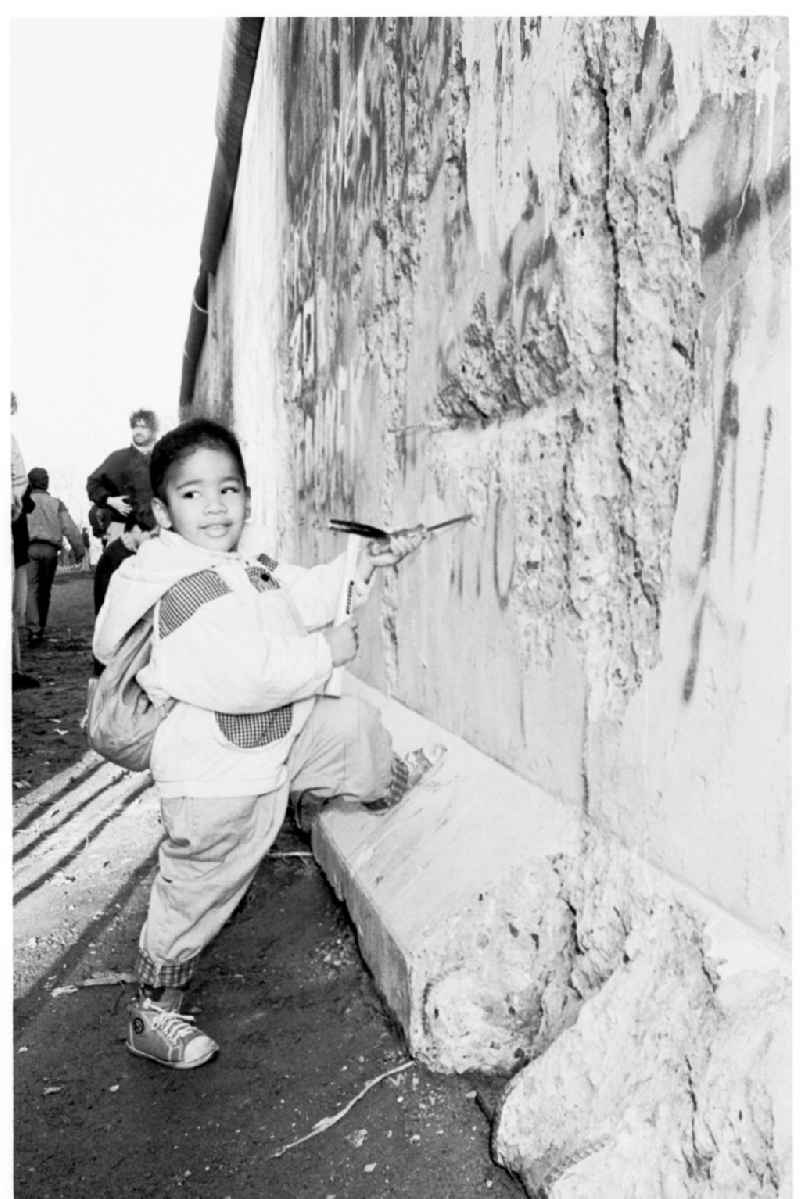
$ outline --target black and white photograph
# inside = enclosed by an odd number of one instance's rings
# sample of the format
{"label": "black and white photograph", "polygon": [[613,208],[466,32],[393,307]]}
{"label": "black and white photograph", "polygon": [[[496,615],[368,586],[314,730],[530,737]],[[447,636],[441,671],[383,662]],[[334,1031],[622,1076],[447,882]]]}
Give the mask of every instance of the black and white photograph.
{"label": "black and white photograph", "polygon": [[429,16],[16,16],[8,19],[8,351],[11,490],[9,673],[8,1195],[36,1199],[792,1199],[792,1105],[791,80],[794,22],[785,12],[704,13]]}

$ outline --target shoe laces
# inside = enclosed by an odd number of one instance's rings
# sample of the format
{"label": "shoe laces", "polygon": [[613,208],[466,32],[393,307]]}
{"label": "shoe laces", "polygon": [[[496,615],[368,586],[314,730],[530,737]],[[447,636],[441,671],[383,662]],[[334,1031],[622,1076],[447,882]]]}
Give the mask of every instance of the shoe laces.
{"label": "shoe laces", "polygon": [[192,1015],[184,1015],[172,1010],[159,1008],[157,1004],[150,1002],[149,1006],[152,1013],[152,1025],[153,1029],[163,1034],[166,1039],[174,1043],[178,1041],[185,1035],[194,1031],[195,1019]]}

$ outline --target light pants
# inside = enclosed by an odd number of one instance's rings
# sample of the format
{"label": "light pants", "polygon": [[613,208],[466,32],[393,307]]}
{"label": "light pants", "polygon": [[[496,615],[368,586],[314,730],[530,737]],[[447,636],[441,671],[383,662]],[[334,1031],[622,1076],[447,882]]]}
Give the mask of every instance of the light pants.
{"label": "light pants", "polygon": [[22,672],[21,657],[20,633],[25,627],[26,618],[28,569],[27,563],[17,567],[13,567],[12,584],[12,669],[16,672]]}
{"label": "light pants", "polygon": [[162,819],[166,835],[159,851],[159,868],[151,890],[148,914],[140,936],[137,975],[141,983],[157,987],[184,987],[193,975],[198,955],[215,937],[246,892],[264,855],[268,852],[284,821],[289,794],[309,791],[322,798],[340,797],[353,804],[380,798],[389,791],[394,759],[391,737],[382,724],[377,709],[357,697],[318,697],[308,720],[294,742],[287,761],[288,782],[270,793],[232,798],[178,797],[161,800]]}

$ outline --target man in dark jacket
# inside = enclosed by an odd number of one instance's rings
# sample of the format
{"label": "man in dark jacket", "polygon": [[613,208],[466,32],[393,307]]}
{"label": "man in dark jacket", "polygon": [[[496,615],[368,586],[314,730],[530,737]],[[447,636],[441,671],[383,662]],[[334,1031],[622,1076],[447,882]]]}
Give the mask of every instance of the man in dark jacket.
{"label": "man in dark jacket", "polygon": [[132,516],[143,530],[153,529],[155,522],[151,508],[152,491],[150,487],[149,466],[150,454],[157,437],[158,423],[154,411],[139,408],[130,415],[131,444],[110,454],[87,479],[87,493],[90,501],[110,519],[107,531],[107,542],[111,541],[122,533],[127,517]]}

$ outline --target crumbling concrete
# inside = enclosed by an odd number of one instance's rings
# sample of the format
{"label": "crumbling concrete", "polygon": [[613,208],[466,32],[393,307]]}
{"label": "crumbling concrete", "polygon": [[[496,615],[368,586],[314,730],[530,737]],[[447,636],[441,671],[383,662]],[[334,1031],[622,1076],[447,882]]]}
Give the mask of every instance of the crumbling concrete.
{"label": "crumbling concrete", "polygon": [[197,377],[196,406],[233,415],[245,439],[259,520],[275,528],[278,552],[309,561],[339,549],[326,518],[345,514],[396,527],[470,510],[476,521],[435,539],[409,568],[386,580],[362,642],[361,676],[466,739],[778,940],[788,943],[788,484],[788,82],[786,23],[776,18],[467,20],[378,18],[266,21],[248,114],[230,229],[209,294],[209,333]]}
{"label": "crumbling concrete", "polygon": [[[760,1193],[785,1185],[784,1077],[768,1070],[740,1110],[726,1105],[738,1085],[723,1060],[750,1020],[753,1044],[789,1018],[782,982],[771,1005],[750,1003],[743,977],[717,984],[708,933],[715,904],[740,928],[749,955],[762,934],[780,955],[790,945],[789,394],[789,82],[787,21],[772,17],[616,18],[266,20],[245,131],[230,230],[209,293],[209,332],[197,376],[196,408],[232,415],[245,440],[257,519],[275,529],[275,554],[310,563],[340,549],[327,518],[345,515],[396,527],[471,511],[474,522],[439,535],[379,584],[362,620],[359,679],[452,736],[471,766],[432,795],[433,825],[416,800],[375,832],[374,817],[331,811],[316,837],[319,856],[350,906],[379,981],[418,1055],[446,1069],[520,1067],[498,1124],[498,1151],[534,1186],[562,1194],[619,1193],[609,1181],[651,1160],[661,1175],[638,1173],[629,1193]],[[567,1130],[528,1139],[526,1077],[547,1081],[551,1067],[567,1089],[549,1105],[580,1104],[598,1142]],[[593,1081],[601,1057],[609,1068],[599,1098]],[[681,985],[647,975],[669,966]],[[752,985],[771,993],[767,965]]]}
{"label": "crumbling concrete", "polygon": [[378,705],[399,749],[441,741],[449,748],[441,769],[396,811],[381,816],[335,803],[323,813],[313,832],[314,853],[356,922],[360,948],[387,1003],[404,1029],[412,1054],[437,1071],[503,1071],[513,1076],[499,1107],[493,1141],[497,1159],[520,1177],[531,1195],[588,1196],[625,1195],[790,1194],[790,960],[772,943],[592,828],[573,810],[552,800],[461,740],[350,678],[346,685]]}
{"label": "crumbling concrete", "polygon": [[623,960],[601,990],[584,1005],[577,1020],[538,1060],[515,1076],[501,1103],[493,1144],[499,1160],[522,1178],[529,1193],[566,1197],[612,1196],[791,1195],[790,1048],[790,987],[788,969],[759,972],[743,969],[722,982],[701,925],[681,907],[665,907],[657,911],[627,938]]}
{"label": "crumbling concrete", "polygon": [[579,853],[580,829],[574,814],[464,742],[349,677],[348,686],[381,708],[399,750],[437,741],[449,747],[445,761],[434,777],[395,812],[379,815],[335,805],[327,808],[313,834],[314,852],[339,895],[345,899],[358,930],[361,948],[388,1003],[405,1030],[413,1053],[437,1070],[513,1070],[573,1019],[578,1007],[571,979],[574,951],[574,914],[563,896],[558,863]]}

